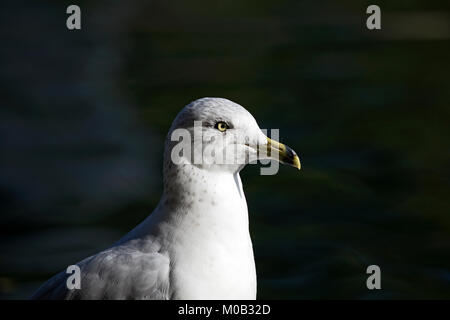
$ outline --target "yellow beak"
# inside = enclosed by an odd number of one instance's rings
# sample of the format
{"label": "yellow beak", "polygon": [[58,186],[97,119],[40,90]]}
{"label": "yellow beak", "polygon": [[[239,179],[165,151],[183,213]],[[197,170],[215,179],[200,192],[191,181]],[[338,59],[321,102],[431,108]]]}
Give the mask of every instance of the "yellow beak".
{"label": "yellow beak", "polygon": [[271,159],[277,160],[284,164],[286,164],[295,167],[300,170],[301,166],[300,160],[294,150],[287,146],[274,140],[267,138],[267,156]]}

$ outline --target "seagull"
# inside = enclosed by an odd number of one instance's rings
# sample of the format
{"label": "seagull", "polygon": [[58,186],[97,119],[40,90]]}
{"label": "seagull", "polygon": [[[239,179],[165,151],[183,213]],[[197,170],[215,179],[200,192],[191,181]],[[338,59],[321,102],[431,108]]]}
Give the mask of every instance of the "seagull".
{"label": "seagull", "polygon": [[[145,299],[160,300],[256,299],[257,287],[255,263],[249,230],[248,209],[239,173],[246,164],[258,159],[274,159],[280,162],[300,169],[300,160],[296,153],[288,147],[267,137],[259,127],[253,116],[242,106],[224,98],[201,98],[185,106],[176,117],[171,126],[165,142],[163,173],[163,193],[155,210],[141,223],[112,246],[75,264],[80,270],[80,288],[69,288],[68,283],[69,274],[63,271],[48,280],[32,295],[30,299],[132,299],[141,300]],[[214,160],[224,149],[231,150],[231,161],[199,161],[199,157],[209,147]]]}

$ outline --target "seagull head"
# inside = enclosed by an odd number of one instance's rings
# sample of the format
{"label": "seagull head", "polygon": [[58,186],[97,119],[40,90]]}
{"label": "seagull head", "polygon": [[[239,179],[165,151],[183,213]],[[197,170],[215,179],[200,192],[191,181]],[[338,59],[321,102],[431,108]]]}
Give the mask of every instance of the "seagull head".
{"label": "seagull head", "polygon": [[183,108],[172,123],[166,142],[166,162],[170,160],[173,164],[190,164],[206,170],[212,170],[236,172],[240,170],[247,164],[256,160],[271,159],[300,169],[300,160],[296,153],[290,148],[283,144],[269,138],[262,132],[253,116],[243,107],[229,100],[221,98],[201,98],[190,103]]}

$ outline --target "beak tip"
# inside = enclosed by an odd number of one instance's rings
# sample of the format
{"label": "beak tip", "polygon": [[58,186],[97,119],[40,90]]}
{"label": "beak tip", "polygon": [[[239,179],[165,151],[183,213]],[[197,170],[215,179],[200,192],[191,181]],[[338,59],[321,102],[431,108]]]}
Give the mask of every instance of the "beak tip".
{"label": "beak tip", "polygon": [[296,167],[299,171],[301,168],[301,164],[298,156],[296,155],[294,158],[293,163],[294,167]]}

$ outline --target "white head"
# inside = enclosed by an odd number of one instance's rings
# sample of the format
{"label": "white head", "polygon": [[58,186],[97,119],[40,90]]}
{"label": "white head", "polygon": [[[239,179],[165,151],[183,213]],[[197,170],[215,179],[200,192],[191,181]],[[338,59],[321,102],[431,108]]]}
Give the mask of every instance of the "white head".
{"label": "white head", "polygon": [[193,101],[183,108],[173,122],[166,141],[165,160],[165,166],[170,162],[177,164],[193,165],[206,170],[224,171],[233,173],[239,171],[248,163],[255,160],[271,158],[300,168],[300,163],[296,154],[290,148],[270,139],[262,132],[253,116],[243,107],[229,100],[221,98],[204,98]]}

